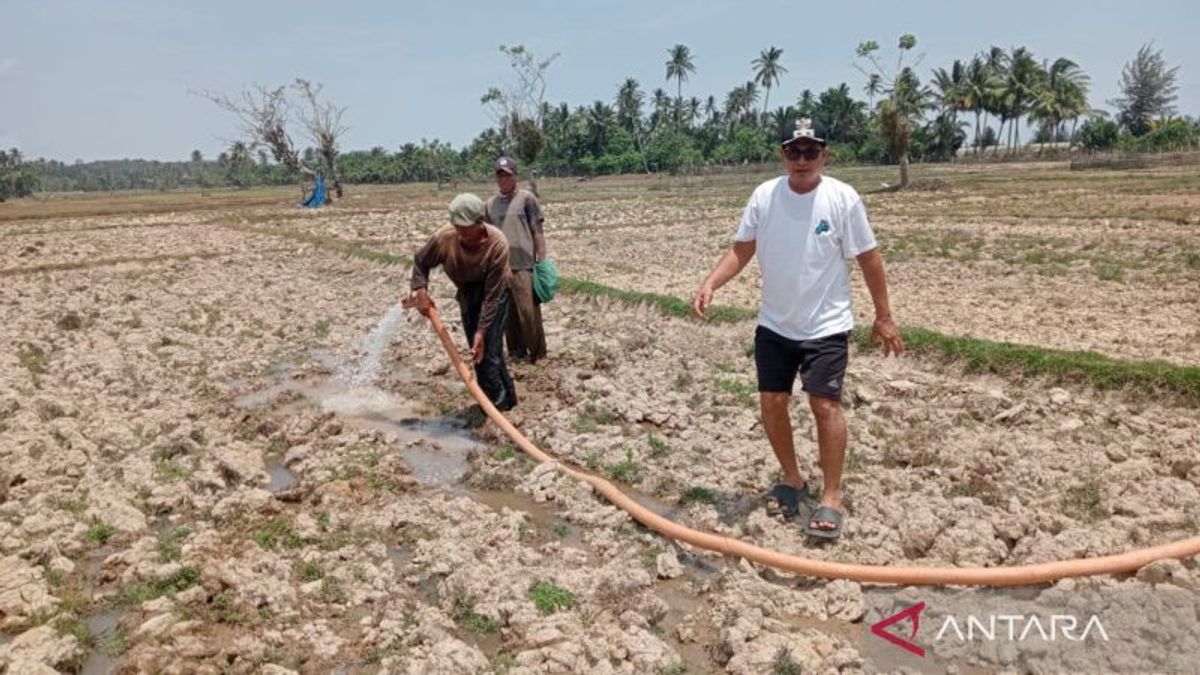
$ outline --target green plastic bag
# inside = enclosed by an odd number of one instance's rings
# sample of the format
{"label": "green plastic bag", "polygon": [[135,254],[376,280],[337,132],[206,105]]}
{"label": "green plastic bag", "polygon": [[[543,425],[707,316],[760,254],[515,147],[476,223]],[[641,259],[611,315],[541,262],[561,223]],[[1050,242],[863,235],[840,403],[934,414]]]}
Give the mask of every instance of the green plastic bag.
{"label": "green plastic bag", "polygon": [[542,259],[536,263],[533,269],[533,289],[536,300],[540,303],[548,303],[554,298],[559,288],[559,272],[554,263],[548,259]]}

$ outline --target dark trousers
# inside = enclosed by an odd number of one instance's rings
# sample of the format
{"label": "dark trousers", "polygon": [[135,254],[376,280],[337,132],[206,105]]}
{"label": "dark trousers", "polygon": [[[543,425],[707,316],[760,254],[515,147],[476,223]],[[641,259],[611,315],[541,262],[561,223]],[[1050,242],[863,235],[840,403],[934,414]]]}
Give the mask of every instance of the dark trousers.
{"label": "dark trousers", "polygon": [[[511,298],[511,292],[506,290],[501,298],[495,319],[484,336],[484,355],[482,361],[474,366],[477,382],[494,405],[500,410],[509,410],[517,404],[516,388],[504,362],[503,337],[506,318]],[[468,283],[459,288],[458,299],[463,326],[467,336],[468,344],[472,344],[478,327],[484,299],[484,283]]]}
{"label": "dark trousers", "polygon": [[510,358],[528,358],[532,363],[546,356],[547,352],[541,308],[534,295],[532,280],[532,272],[528,270],[513,270],[511,282],[512,302],[507,322],[506,337]]}

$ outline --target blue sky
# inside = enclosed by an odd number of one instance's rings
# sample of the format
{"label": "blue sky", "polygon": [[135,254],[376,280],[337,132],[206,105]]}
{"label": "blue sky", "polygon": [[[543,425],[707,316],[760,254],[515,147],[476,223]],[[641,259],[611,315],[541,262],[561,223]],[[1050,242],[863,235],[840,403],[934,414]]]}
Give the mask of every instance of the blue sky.
{"label": "blue sky", "polygon": [[624,77],[635,76],[647,92],[663,86],[666,49],[679,41],[691,47],[698,72],[684,85],[684,96],[719,96],[751,77],[750,61],[766,46],[781,46],[786,74],[771,103],[793,101],[802,88],[818,91],[846,80],[860,97],[864,77],[853,68],[855,45],[871,38],[890,48],[901,33],[916,33],[924,59],[922,74],[995,45],[1029,47],[1038,58],[1072,57],[1093,79],[1091,103],[1103,109],[1116,93],[1121,66],[1151,39],[1179,69],[1179,112],[1200,116],[1200,20],[1191,3],[1059,2],[1012,0],[997,3],[867,2],[632,2],[361,2],[245,1],[169,2],[145,0],[4,0],[0,10],[0,147],[18,146],[25,154],[66,160],[135,157],[183,160],[194,147],[212,157],[237,134],[232,118],[188,90],[237,91],[253,83],[285,83],[299,76],[324,83],[331,99],[348,108],[346,149],[365,149],[436,137],[460,147],[491,122],[478,97],[509,73],[498,45],[524,43],[537,54],[562,53],[548,71],[547,99],[576,105],[611,99]]}

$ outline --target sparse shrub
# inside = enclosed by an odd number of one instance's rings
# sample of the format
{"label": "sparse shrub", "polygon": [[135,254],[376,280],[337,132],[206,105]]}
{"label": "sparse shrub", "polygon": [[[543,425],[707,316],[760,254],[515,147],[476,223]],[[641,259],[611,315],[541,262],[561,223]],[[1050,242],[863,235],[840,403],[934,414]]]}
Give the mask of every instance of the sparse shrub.
{"label": "sparse shrub", "polygon": [[575,603],[575,596],[568,590],[547,581],[539,581],[530,588],[529,595],[535,606],[542,614],[551,614],[558,611],[572,608]]}
{"label": "sparse shrub", "polygon": [[702,486],[693,486],[683,493],[678,501],[681,506],[686,506],[693,503],[701,503],[714,504],[717,500],[717,494],[712,489]]}
{"label": "sparse shrub", "polygon": [[634,458],[631,450],[627,449],[625,459],[609,466],[608,471],[609,476],[616,480],[628,483],[635,483],[639,478],[639,466],[637,462]]}

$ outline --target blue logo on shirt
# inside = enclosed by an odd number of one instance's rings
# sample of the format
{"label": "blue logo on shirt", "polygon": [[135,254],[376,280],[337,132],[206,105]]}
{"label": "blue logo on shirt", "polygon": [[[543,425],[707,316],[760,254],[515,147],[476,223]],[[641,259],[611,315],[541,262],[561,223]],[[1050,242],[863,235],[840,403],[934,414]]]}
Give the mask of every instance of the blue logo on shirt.
{"label": "blue logo on shirt", "polygon": [[815,230],[815,234],[820,235],[829,232],[831,229],[830,225],[828,221],[823,218],[817,225]]}

